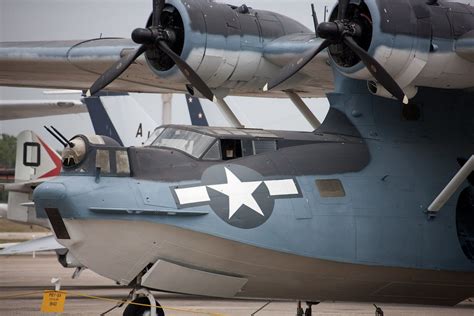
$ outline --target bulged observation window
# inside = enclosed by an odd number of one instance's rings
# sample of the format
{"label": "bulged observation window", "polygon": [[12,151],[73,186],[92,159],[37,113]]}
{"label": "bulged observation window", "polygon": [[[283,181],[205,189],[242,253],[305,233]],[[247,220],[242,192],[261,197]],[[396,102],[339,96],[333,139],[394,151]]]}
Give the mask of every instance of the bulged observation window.
{"label": "bulged observation window", "polygon": [[187,130],[169,127],[164,130],[152,144],[152,146],[159,147],[171,148],[179,150],[185,152],[190,155],[196,158],[200,158],[204,153],[211,145],[215,141],[214,137],[202,134]]}

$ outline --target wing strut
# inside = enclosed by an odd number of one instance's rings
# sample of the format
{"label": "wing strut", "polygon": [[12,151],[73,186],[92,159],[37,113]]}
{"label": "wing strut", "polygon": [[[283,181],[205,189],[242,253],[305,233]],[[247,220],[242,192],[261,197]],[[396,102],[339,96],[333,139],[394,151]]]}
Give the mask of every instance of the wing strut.
{"label": "wing strut", "polygon": [[446,186],[442,191],[436,198],[428,208],[428,215],[435,218],[439,211],[447,202],[462,184],[470,175],[474,170],[474,154],[463,166]]}
{"label": "wing strut", "polygon": [[230,123],[232,127],[240,128],[244,128],[245,126],[241,123],[227,103],[226,103],[224,99],[216,96],[214,96],[214,102],[218,107],[221,112],[229,123]]}
{"label": "wing strut", "polygon": [[292,91],[288,90],[284,91],[290,99],[297,108],[305,118],[311,125],[315,130],[319,128],[321,124],[321,123],[317,118],[311,111],[304,101],[302,100],[298,94]]}

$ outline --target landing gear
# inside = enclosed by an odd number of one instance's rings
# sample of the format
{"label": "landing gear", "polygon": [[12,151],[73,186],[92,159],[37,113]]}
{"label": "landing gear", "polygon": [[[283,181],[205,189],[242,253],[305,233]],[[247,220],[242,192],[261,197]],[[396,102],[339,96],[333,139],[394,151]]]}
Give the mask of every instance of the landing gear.
{"label": "landing gear", "polygon": [[307,306],[306,310],[305,311],[305,316],[312,316],[312,306],[315,305],[319,304],[319,302],[306,302]]}
{"label": "landing gear", "polygon": [[[154,299],[152,304],[148,297],[141,296],[132,301],[133,304],[129,304],[125,309],[122,316],[150,316],[154,315],[159,316],[165,316],[164,312],[159,303]],[[153,307],[138,305],[134,305],[136,304],[153,305],[157,307]]]}
{"label": "landing gear", "polygon": [[301,306],[301,301],[298,301],[297,305],[297,309],[296,316],[303,316],[304,314],[304,312]]}
{"label": "landing gear", "polygon": [[376,310],[375,311],[375,316],[384,316],[384,314],[383,310],[379,307],[377,305],[373,304]]}
{"label": "landing gear", "polygon": [[312,316],[312,306],[315,305],[319,304],[319,302],[306,302],[307,306],[306,310],[303,310],[302,306],[301,305],[301,301],[298,301],[297,307],[297,311],[296,316]]}
{"label": "landing gear", "polygon": [[123,313],[123,316],[165,316],[164,311],[159,303],[155,300],[153,296],[148,290],[144,289],[138,289],[133,294],[133,298],[132,302],[126,307]]}

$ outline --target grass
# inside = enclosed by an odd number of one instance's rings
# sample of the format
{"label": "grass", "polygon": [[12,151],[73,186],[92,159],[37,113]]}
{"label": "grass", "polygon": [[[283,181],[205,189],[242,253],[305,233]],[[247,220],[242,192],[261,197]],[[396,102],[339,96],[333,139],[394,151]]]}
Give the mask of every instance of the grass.
{"label": "grass", "polygon": [[10,221],[6,219],[0,218],[0,232],[48,232],[49,230],[45,228],[39,226],[33,225],[23,224]]}

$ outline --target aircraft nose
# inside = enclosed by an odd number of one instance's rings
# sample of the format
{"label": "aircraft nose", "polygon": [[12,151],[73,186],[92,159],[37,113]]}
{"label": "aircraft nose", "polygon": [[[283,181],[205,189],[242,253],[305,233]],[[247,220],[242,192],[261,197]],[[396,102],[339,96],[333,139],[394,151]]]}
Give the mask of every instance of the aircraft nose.
{"label": "aircraft nose", "polygon": [[33,199],[34,201],[41,200],[61,200],[65,198],[66,196],[66,189],[65,185],[61,183],[49,182],[45,182],[40,185],[34,190],[33,195]]}

